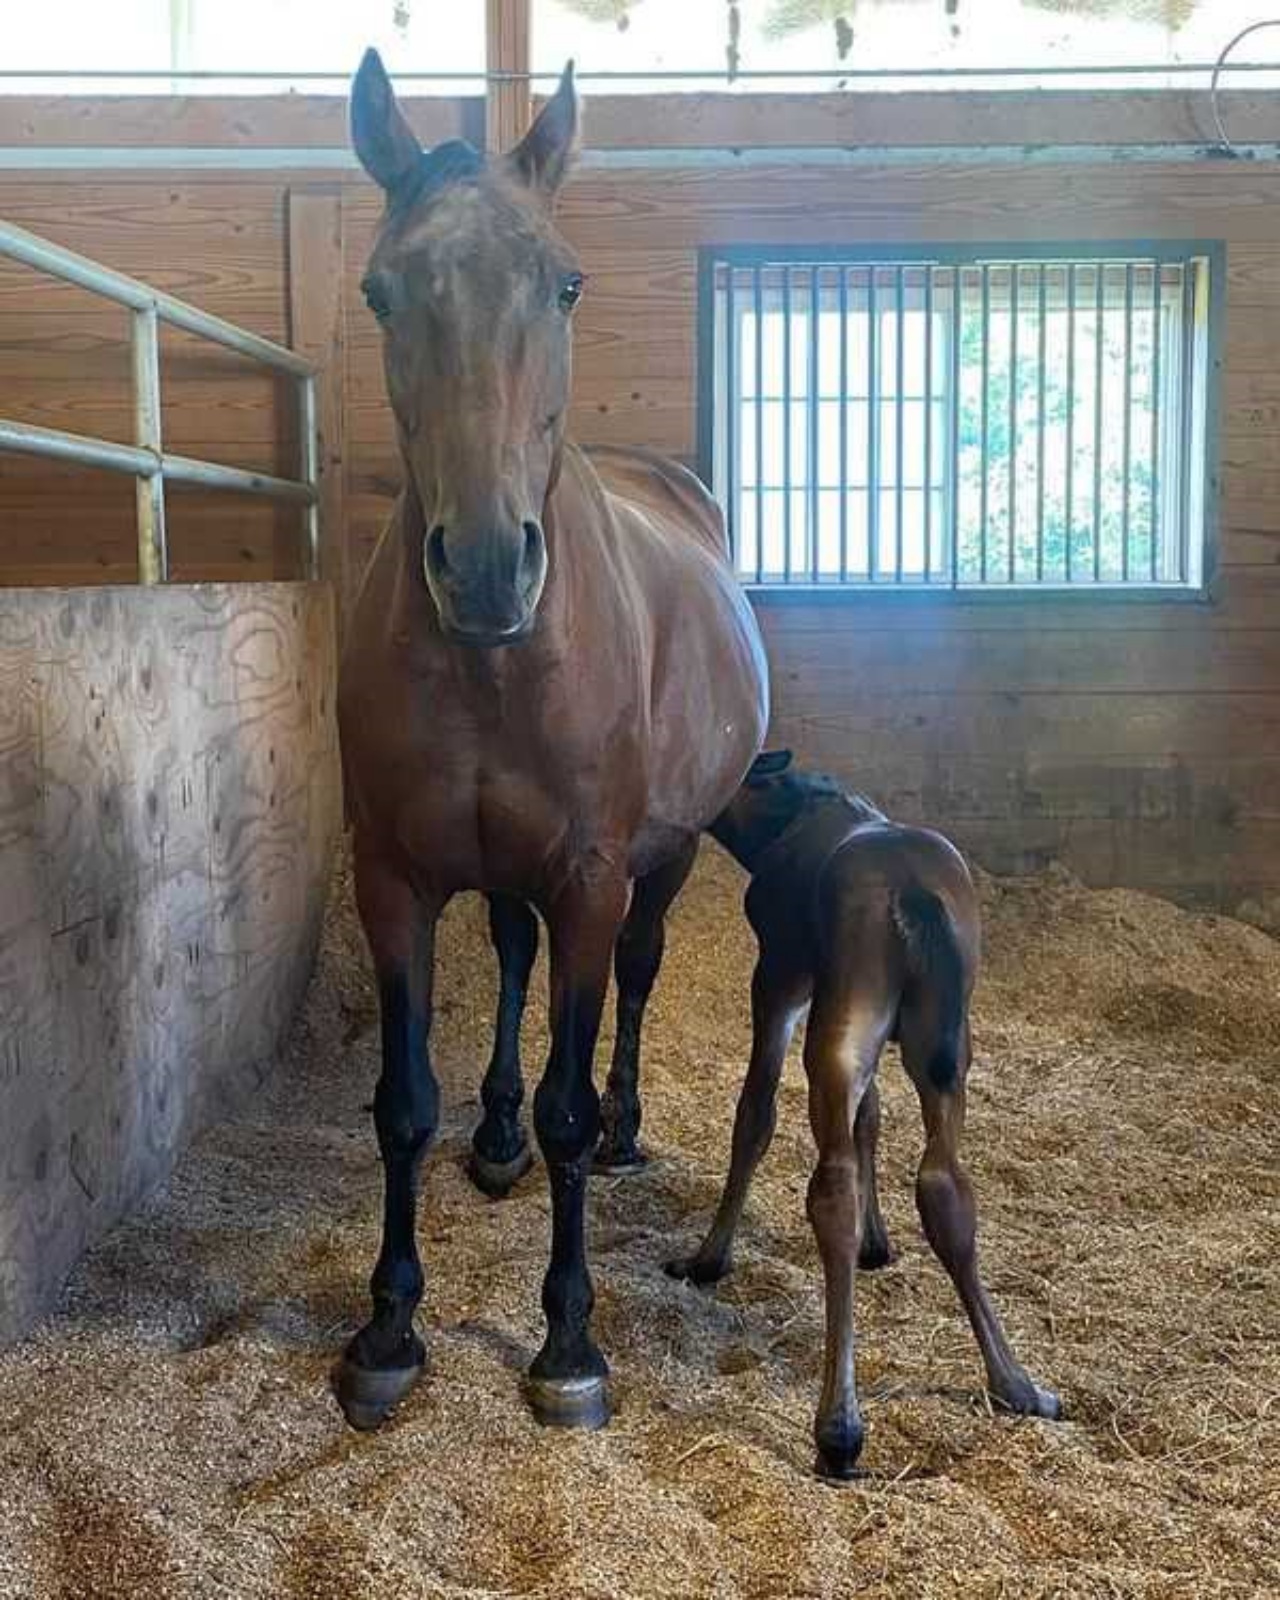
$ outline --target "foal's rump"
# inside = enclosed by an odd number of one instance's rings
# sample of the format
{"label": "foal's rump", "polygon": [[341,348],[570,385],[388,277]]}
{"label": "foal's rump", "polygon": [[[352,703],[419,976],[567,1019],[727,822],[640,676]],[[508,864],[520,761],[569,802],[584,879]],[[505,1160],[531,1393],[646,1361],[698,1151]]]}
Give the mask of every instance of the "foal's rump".
{"label": "foal's rump", "polygon": [[946,839],[930,831],[878,821],[856,827],[834,852],[823,875],[819,910],[827,936],[843,947],[833,963],[868,975],[881,992],[880,1003],[898,1016],[893,1034],[901,1039],[909,1069],[920,1069],[939,1090],[953,1088],[964,1048],[968,1003],[976,973],[980,933],[976,893],[964,861]]}

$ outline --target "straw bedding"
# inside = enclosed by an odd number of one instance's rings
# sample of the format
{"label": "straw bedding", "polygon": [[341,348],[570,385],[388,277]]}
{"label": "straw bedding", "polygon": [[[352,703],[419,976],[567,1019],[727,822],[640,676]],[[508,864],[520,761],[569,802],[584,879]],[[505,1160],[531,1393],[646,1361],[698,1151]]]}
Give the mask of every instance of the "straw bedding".
{"label": "straw bedding", "polygon": [[[711,1294],[667,1281],[660,1261],[697,1238],[718,1193],[744,1055],[750,938],[739,916],[737,870],[709,847],[676,915],[647,1030],[645,1137],[657,1159],[642,1176],[594,1184],[590,1202],[598,1335],[613,1364],[616,1419],[596,1436],[539,1431],[519,1398],[519,1377],[538,1343],[549,1209],[540,1166],[501,1204],[475,1193],[461,1167],[492,1023],[494,973],[478,901],[451,909],[443,936],[436,1054],[449,1110],[427,1174],[420,1234],[428,1272],[429,1376],[380,1434],[345,1430],[325,1384],[331,1358],[364,1311],[364,1283],[376,1249],[379,1173],[367,1108],[378,1057],[373,995],[345,872],[339,874],[316,979],[284,1065],[251,1115],[212,1128],[157,1198],[81,1265],[59,1317],[0,1363],[0,1595],[28,1600],[163,1600],[211,1596],[360,1600],[364,1597],[669,1597],[984,1596],[1239,1597],[1280,1594],[1280,1181],[1280,945],[1261,932],[1130,893],[1090,893],[1062,875],[983,883],[989,957],[979,1000],[967,1150],[982,1209],[985,1269],[1023,1360],[1064,1395],[1062,1424],[993,1417],[981,1397],[977,1353],[946,1281],[920,1239],[910,1196],[919,1118],[896,1061],[886,1058],[882,1185],[899,1263],[859,1282],[860,1374],[869,1433],[863,1481],[835,1489],[811,1477],[810,1428],[821,1354],[821,1285],[802,1203],[811,1156],[800,1067],[788,1069],[776,1142],[750,1203],[735,1276]],[[542,1006],[532,1006],[526,1036],[529,1063],[543,1051]]]}

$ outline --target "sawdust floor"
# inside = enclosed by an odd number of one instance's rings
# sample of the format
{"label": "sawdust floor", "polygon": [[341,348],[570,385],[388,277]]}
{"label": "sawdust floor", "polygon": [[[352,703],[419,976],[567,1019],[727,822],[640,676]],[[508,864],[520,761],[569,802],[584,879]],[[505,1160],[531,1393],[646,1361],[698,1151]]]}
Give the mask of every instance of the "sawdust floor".
{"label": "sawdust floor", "polygon": [[[613,1364],[617,1417],[593,1437],[539,1431],[520,1402],[519,1377],[538,1344],[549,1207],[540,1166],[501,1204],[475,1193],[461,1167],[490,1035],[495,977],[478,901],[458,905],[443,936],[437,1052],[448,1116],[428,1169],[421,1238],[428,1271],[429,1377],[379,1435],[346,1431],[326,1386],[331,1358],[362,1315],[378,1220],[380,1174],[367,1112],[377,1060],[373,997],[345,880],[340,880],[312,993],[285,1065],[251,1115],[212,1128],[158,1197],[85,1260],[51,1324],[0,1361],[0,1595],[28,1600],[171,1600],[175,1597],[618,1597],[1255,1596],[1280,1594],[1280,1095],[1280,945],[1260,932],[1127,893],[1088,893],[1061,876],[983,885],[988,939],[967,1147],[982,1209],[986,1271],[1024,1361],[1063,1393],[1069,1420],[1057,1425],[990,1415],[970,1334],[917,1230],[910,1194],[919,1120],[896,1060],[886,1059],[883,1191],[900,1262],[859,1285],[860,1369],[869,1433],[864,1481],[836,1489],[811,1478],[810,1428],[821,1354],[821,1286],[802,1202],[811,1157],[801,1071],[789,1068],[776,1143],[749,1208],[736,1276],[712,1294],[669,1282],[660,1262],[698,1237],[718,1194],[747,1035],[745,995],[751,957],[736,871],[710,846],[677,914],[648,1029],[645,1137],[658,1159],[643,1176],[595,1184],[590,1201],[598,1335]],[[526,1059],[541,1055],[542,1022],[530,1014]]]}

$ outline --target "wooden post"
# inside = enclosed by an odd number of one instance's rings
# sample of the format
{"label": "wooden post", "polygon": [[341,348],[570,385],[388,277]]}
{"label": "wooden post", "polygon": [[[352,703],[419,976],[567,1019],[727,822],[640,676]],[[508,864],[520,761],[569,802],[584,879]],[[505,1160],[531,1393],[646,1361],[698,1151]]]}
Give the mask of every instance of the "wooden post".
{"label": "wooden post", "polygon": [[527,74],[530,69],[531,0],[486,0],[486,48],[488,73],[522,73],[518,80],[490,80],[487,87],[486,139],[489,152],[494,153],[511,148],[526,133],[531,117],[531,88]]}
{"label": "wooden post", "polygon": [[288,195],[288,280],[291,346],[317,363],[319,370],[316,413],[318,424],[318,469],[320,496],[320,576],[334,584],[340,637],[354,592],[345,516],[344,443],[345,372],[345,331],[343,307],[344,233],[341,189],[336,186],[303,186],[291,188]]}

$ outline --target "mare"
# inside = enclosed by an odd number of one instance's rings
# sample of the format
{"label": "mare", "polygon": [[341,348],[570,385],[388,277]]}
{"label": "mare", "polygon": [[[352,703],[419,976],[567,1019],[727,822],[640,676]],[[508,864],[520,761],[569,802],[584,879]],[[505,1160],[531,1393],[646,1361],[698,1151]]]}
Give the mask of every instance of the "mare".
{"label": "mare", "polygon": [[549,934],[551,1046],[532,1112],[551,1190],[551,1253],[542,1292],[547,1336],[529,1371],[528,1394],[537,1418],[548,1423],[596,1427],[607,1419],[606,1364],[592,1337],[584,1210],[587,1173],[602,1121],[591,1067],[614,951],[624,1026],[611,1084],[611,1147],[624,1163],[634,1152],[637,1021],[660,958],[664,914],[690,868],[700,830],[727,805],[760,746],[769,713],[765,659],[755,620],[732,574],[720,510],[689,471],[654,456],[613,450],[589,456],[567,439],[573,312],[585,288],[582,267],[553,220],[553,203],[579,143],[579,108],[571,66],[521,143],[491,160],[456,140],[425,153],[399,107],[379,57],[368,52],[354,81],[351,110],[354,150],[387,197],[362,286],[383,335],[384,368],[405,478],[352,615],[340,671],[338,713],[359,910],[378,981],[383,1052],[373,1111],[386,1182],[382,1242],[371,1280],[372,1316],[349,1343],[336,1374],[337,1396],[353,1426],[375,1427],[416,1381],[426,1356],[412,1323],[424,1287],[414,1228],[419,1169],[438,1122],[439,1092],[429,1056],[436,922],[453,894],[486,891],[502,958],[504,1004],[475,1144],[477,1174],[490,1190],[503,1190],[527,1163],[515,1037],[540,914]]}

